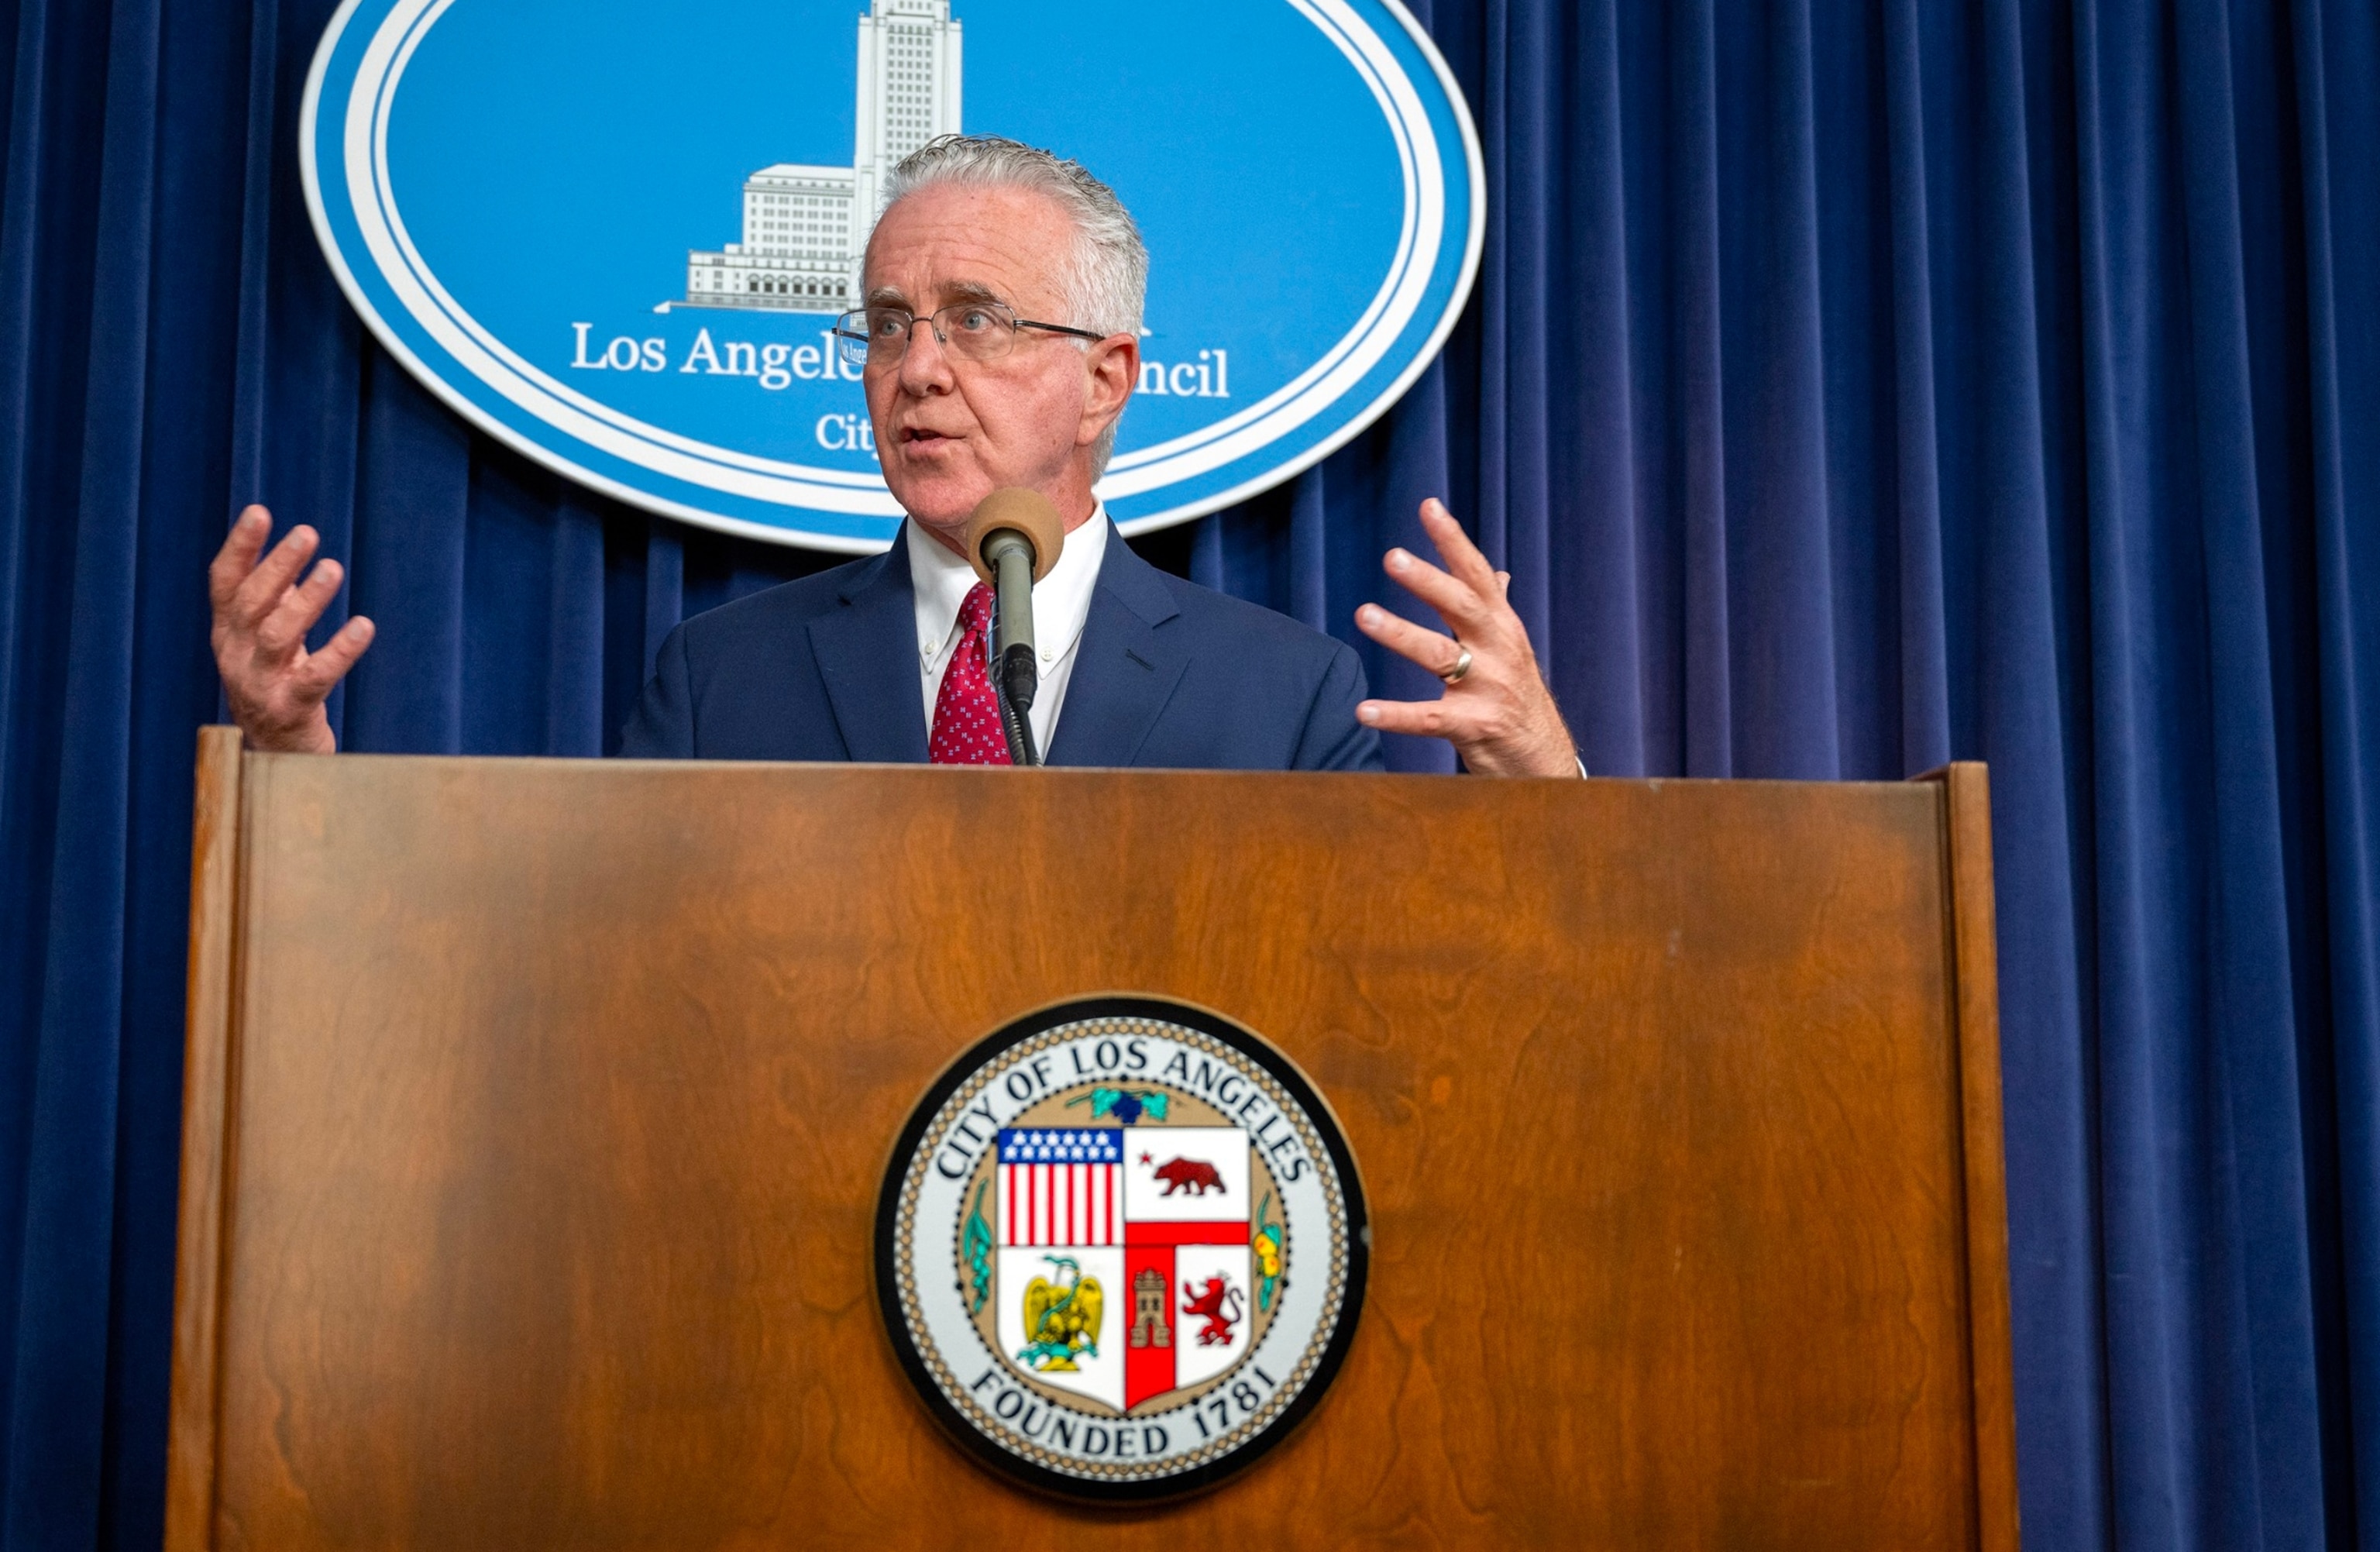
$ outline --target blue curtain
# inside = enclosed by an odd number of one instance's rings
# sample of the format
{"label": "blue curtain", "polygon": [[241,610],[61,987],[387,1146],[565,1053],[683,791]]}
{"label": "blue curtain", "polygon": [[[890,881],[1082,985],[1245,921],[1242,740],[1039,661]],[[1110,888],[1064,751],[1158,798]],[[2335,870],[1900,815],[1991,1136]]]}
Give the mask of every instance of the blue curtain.
{"label": "blue curtain", "polygon": [[[2034,1547],[2380,1548],[2380,16],[2370,0],[1416,0],[1479,114],[1492,196],[1480,287],[1444,358],[1373,431],[1282,491],[1141,545],[1156,560],[1348,637],[1388,543],[1418,543],[1415,503],[1444,491],[1504,566],[1592,767],[1602,773],[1893,778],[1961,757],[1993,765],[2022,1510]],[[316,254],[293,161],[298,94],[331,0],[5,0],[0,221],[0,1546],[155,1545],[162,1513],[193,728],[217,716],[201,574],[232,511],[252,498],[321,527],[382,634],[334,711],[350,749],[596,755],[613,742],[661,635],[683,615],[828,562],[707,535],[597,499],[468,431],[367,340]],[[1376,685],[1427,695],[1427,679],[1366,648]],[[1444,769],[1443,751],[1405,745],[1395,764]]]}

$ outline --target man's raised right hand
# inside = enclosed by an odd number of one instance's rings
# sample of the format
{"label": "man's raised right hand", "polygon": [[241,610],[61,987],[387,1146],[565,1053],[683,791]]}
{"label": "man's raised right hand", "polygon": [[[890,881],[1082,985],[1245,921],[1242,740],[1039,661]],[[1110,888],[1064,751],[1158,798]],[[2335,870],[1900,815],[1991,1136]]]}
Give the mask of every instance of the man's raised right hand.
{"label": "man's raised right hand", "polygon": [[319,650],[309,652],[304,639],[341,585],[345,573],[338,562],[325,558],[298,580],[320,543],[316,530],[300,524],[259,562],[272,527],[271,515],[260,504],[242,511],[210,567],[209,583],[212,614],[212,643],[229,706],[250,747],[270,752],[332,753],[337,746],[323,706],[329,693],[369,647],[376,630],[371,621],[360,615],[350,617]]}

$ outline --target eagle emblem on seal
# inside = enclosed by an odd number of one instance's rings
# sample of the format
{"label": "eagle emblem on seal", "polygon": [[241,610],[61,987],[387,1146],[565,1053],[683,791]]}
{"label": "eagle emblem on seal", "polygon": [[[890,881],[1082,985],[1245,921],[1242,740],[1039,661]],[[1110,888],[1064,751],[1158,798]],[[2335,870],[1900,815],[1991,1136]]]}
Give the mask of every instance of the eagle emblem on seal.
{"label": "eagle emblem on seal", "polygon": [[1097,1357],[1104,1296],[1098,1278],[1082,1276],[1078,1262],[1069,1256],[1045,1256],[1063,1280],[1057,1283],[1037,1275],[1023,1292],[1023,1321],[1029,1343],[1016,1354],[1018,1361],[1038,1372],[1078,1372],[1077,1356]]}

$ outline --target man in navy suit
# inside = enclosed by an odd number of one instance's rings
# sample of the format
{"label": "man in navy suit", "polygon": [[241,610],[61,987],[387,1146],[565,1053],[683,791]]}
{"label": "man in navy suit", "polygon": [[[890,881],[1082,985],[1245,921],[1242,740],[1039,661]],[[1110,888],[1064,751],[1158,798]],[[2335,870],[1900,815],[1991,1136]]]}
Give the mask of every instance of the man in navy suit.
{"label": "man in navy suit", "polygon": [[[1007,139],[945,137],[896,167],[865,262],[865,307],[838,321],[839,346],[860,367],[885,481],[910,518],[889,552],[747,598],[686,622],[666,639],[621,752],[647,758],[1006,763],[985,665],[991,604],[956,535],[991,490],[1021,486],[1049,497],[1067,528],[1059,562],[1033,588],[1041,685],[1030,716],[1050,765],[1278,770],[1378,769],[1380,730],[1448,737],[1475,772],[1576,775],[1578,759],[1503,585],[1439,503],[1426,503],[1422,519],[1448,568],[1392,550],[1387,571],[1439,612],[1455,635],[1434,633],[1367,604],[1357,627],[1440,676],[1448,693],[1427,704],[1368,700],[1358,660],[1344,645],[1281,616],[1175,578],[1139,560],[1115,534],[1094,491],[1139,373],[1138,343],[1148,255],[1116,196],[1077,164]],[[324,559],[299,581],[317,539],[301,526],[260,562],[271,517],[253,506],[240,516],[211,571],[215,649],[232,710],[254,747],[327,752],[334,747],[322,700],[371,640],[372,623],[356,616],[312,654],[302,638],[340,585],[338,564]]]}

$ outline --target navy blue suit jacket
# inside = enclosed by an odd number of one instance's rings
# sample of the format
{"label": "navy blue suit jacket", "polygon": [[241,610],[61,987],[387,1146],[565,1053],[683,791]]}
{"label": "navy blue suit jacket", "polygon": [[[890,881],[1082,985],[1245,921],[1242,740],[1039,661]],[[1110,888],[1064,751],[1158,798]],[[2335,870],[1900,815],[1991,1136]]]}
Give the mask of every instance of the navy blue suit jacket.
{"label": "navy blue suit jacket", "polygon": [[[1241,770],[1381,770],[1378,735],[1354,719],[1366,689],[1360,663],[1349,648],[1281,615],[1179,579],[1148,564],[1111,535],[1047,761],[1052,766]],[[923,763],[928,758],[907,546],[897,540],[887,552],[771,588],[686,620],[666,637],[638,709],[624,732],[623,757]]]}

